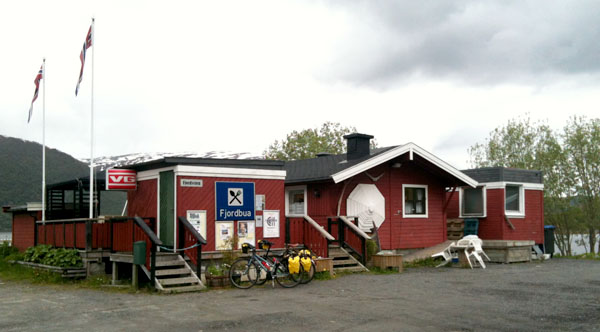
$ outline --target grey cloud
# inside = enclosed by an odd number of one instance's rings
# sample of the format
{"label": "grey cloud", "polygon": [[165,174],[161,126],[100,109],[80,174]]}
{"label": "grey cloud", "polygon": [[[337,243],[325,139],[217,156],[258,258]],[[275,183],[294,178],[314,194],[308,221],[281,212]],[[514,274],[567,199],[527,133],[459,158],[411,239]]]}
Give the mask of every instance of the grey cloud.
{"label": "grey cloud", "polygon": [[501,2],[465,1],[389,1],[331,2],[332,7],[350,15],[356,22],[346,39],[336,51],[337,55],[320,78],[346,81],[358,84],[370,84],[384,86],[416,75],[441,78],[449,77],[470,83],[483,84],[493,84],[505,82],[536,82],[553,77],[586,73],[599,74],[600,67],[600,2],[586,1],[505,1]]}

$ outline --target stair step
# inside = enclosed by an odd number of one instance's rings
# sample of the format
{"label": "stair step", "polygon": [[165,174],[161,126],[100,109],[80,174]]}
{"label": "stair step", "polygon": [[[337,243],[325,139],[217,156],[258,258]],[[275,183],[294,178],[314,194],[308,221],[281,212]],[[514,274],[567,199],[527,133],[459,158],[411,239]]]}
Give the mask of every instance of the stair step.
{"label": "stair step", "polygon": [[207,288],[203,285],[194,285],[190,286],[172,287],[167,288],[162,292],[166,293],[176,293],[191,292],[200,291],[205,289]]}
{"label": "stair step", "polygon": [[156,276],[166,276],[170,275],[191,274],[190,270],[186,268],[180,268],[178,269],[170,269],[156,270]]}
{"label": "stair step", "polygon": [[333,264],[335,268],[335,266],[346,265],[358,265],[358,262],[355,260],[351,259],[348,259],[344,260],[333,260]]}
{"label": "stair step", "polygon": [[172,266],[184,266],[185,264],[185,262],[184,261],[176,260],[167,260],[163,261],[157,261],[156,264],[157,267]]}
{"label": "stair step", "polygon": [[367,271],[369,270],[360,266],[351,266],[349,267],[344,267],[334,268],[334,271],[337,272],[358,272]]}
{"label": "stair step", "polygon": [[164,286],[172,285],[185,284],[198,284],[198,279],[194,277],[183,277],[181,278],[180,278],[159,279],[159,283]]}

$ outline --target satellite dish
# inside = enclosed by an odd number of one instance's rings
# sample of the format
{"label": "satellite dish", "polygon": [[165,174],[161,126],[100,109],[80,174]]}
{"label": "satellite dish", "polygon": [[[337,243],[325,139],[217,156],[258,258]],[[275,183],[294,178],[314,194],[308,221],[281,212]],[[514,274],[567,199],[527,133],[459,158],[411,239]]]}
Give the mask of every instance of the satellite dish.
{"label": "satellite dish", "polygon": [[385,199],[384,197],[374,184],[358,184],[350,194],[347,200],[347,212],[348,216],[358,216],[358,226],[361,230],[370,232],[374,224],[378,229],[385,219]]}

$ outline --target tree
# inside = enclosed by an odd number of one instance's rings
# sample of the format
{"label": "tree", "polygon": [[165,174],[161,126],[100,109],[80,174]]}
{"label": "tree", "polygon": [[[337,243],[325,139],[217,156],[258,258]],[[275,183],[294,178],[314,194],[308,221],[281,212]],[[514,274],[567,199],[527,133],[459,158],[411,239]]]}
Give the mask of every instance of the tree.
{"label": "tree", "polygon": [[581,220],[578,209],[573,203],[575,198],[573,189],[577,180],[571,169],[567,151],[561,145],[562,137],[543,122],[533,122],[528,117],[523,119],[510,120],[507,125],[494,130],[484,144],[478,143],[471,147],[468,151],[471,157],[471,166],[476,167],[489,167],[496,166],[542,170],[544,177],[544,215],[546,223],[556,225],[555,235],[557,245],[563,254],[571,255],[571,241],[573,232],[581,231]]}
{"label": "tree", "polygon": [[588,121],[585,117],[581,117],[573,116],[564,128],[564,133],[565,149],[568,161],[569,171],[574,175],[575,179],[572,190],[577,194],[579,204],[581,205],[583,217],[583,222],[589,235],[589,252],[595,253],[596,239],[596,235],[600,229],[600,119],[593,119]]}
{"label": "tree", "polygon": [[[284,160],[297,160],[313,158],[319,153],[324,152],[334,154],[340,154],[345,152],[346,146],[343,136],[352,133],[356,132],[356,127],[343,127],[340,123],[324,122],[320,128],[310,129],[305,129],[299,132],[294,131],[287,135],[286,139],[281,141],[277,140],[272,144],[268,148],[264,153],[265,159]],[[372,147],[377,144],[372,142]]]}

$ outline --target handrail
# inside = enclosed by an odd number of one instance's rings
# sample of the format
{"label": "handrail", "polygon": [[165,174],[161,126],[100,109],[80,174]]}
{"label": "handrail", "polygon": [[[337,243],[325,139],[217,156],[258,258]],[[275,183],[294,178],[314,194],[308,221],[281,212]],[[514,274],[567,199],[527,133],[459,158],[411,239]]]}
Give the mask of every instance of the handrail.
{"label": "handrail", "polygon": [[136,223],[144,232],[153,243],[157,245],[161,245],[163,244],[159,238],[156,235],[140,217],[137,216],[132,219],[136,222]]}
{"label": "handrail", "polygon": [[320,225],[309,216],[307,215],[303,215],[304,219],[320,233],[320,235],[330,241],[334,241],[336,239],[324,229],[324,227]]}
{"label": "handrail", "polygon": [[81,222],[81,223],[89,221],[98,221],[102,219],[96,218],[75,218],[73,219],[56,219],[41,221],[43,220],[36,220],[36,224],[42,224],[63,223],[76,223]]}
{"label": "handrail", "polygon": [[178,219],[185,227],[196,239],[200,244],[205,245],[207,244],[207,242],[203,237],[196,229],[196,228],[192,226],[190,222],[185,217],[179,216]]}
{"label": "handrail", "polygon": [[369,240],[372,238],[369,236],[363,231],[359,228],[353,223],[348,220],[346,216],[337,216],[342,220],[343,220],[345,224],[349,226],[353,231],[362,237],[367,240]]}

